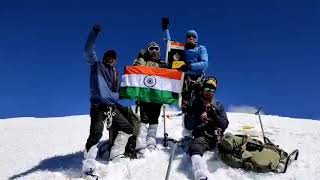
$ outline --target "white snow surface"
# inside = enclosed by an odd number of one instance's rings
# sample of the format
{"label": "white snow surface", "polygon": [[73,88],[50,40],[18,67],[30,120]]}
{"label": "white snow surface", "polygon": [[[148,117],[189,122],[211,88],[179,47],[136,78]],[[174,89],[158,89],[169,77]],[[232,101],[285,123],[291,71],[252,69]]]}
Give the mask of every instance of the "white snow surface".
{"label": "white snow surface", "polygon": [[[34,118],[28,117],[20,118],[4,119],[0,120],[0,179],[28,179],[32,180],[57,179],[80,179],[81,173],[82,152],[89,132],[90,118],[87,114],[86,115],[74,116],[54,118]],[[204,155],[210,172],[209,179],[229,180],[274,179],[307,180],[320,179],[320,121],[288,118],[276,116],[262,115],[262,119],[266,136],[271,140],[289,153],[295,149],[299,149],[300,153],[298,160],[292,163],[285,174],[247,172],[240,169],[235,169],[227,166],[217,159],[214,152],[209,152]],[[98,171],[101,175],[102,179],[133,180],[163,180],[165,179],[172,143],[168,148],[164,148],[161,144],[161,140],[163,136],[163,118],[159,118],[159,126],[157,135],[159,140],[158,150],[152,152],[148,151],[144,159],[135,159],[133,160],[125,159],[120,162],[115,162],[99,161]],[[253,126],[249,134],[257,136],[261,139],[261,133],[259,121],[257,116],[252,114],[238,113],[228,113],[230,124],[226,132],[239,133],[243,126]],[[170,179],[175,180],[193,179],[190,158],[181,149],[177,149],[173,162],[171,170]],[[182,137],[182,116],[167,118],[166,125],[169,136],[178,140]],[[167,114],[175,114],[179,112],[170,110]],[[108,138],[108,133],[105,132],[102,140]]]}

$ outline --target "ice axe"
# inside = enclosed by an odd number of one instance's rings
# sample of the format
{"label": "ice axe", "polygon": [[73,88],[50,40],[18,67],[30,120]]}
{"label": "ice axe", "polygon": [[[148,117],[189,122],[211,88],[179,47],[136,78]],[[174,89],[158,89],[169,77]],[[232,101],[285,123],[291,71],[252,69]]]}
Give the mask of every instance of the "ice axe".
{"label": "ice axe", "polygon": [[[282,172],[280,173],[284,173],[286,172],[288,167],[292,162],[293,160],[297,160],[299,155],[299,151],[300,150],[296,149],[294,151],[290,153],[286,159],[284,168]],[[262,108],[261,105],[258,109],[258,111],[254,114],[257,115],[258,115],[262,131],[264,143],[266,144],[267,143],[271,144],[269,143],[271,143],[269,139],[265,136],[262,122],[260,114],[260,112]]]}
{"label": "ice axe", "polygon": [[175,155],[175,152],[177,148],[177,146],[181,144],[181,142],[176,140],[172,138],[170,138],[168,137],[168,133],[166,131],[166,106],[163,106],[163,110],[164,126],[164,134],[163,145],[164,147],[168,147],[168,142],[172,142],[173,144],[173,145],[170,155],[169,163],[167,169],[165,180],[169,180],[170,176],[171,168],[173,159]]}
{"label": "ice axe", "polygon": [[260,114],[260,112],[262,108],[261,106],[260,106],[255,114],[256,115],[258,115],[261,128],[263,136],[264,143],[268,142],[266,140],[266,139],[264,131],[262,122]]}
{"label": "ice axe", "polygon": [[177,148],[181,143],[181,142],[171,138],[167,138],[166,140],[167,142],[169,141],[173,143],[173,147],[171,151],[170,156],[169,163],[167,169],[165,180],[169,180],[170,178],[171,167],[172,165],[173,159],[175,155],[175,152]]}
{"label": "ice axe", "polygon": [[168,146],[167,137],[168,139],[168,133],[166,131],[166,107],[167,106],[163,105],[163,112],[164,124],[163,122],[164,128],[164,133],[163,146],[166,147]]}

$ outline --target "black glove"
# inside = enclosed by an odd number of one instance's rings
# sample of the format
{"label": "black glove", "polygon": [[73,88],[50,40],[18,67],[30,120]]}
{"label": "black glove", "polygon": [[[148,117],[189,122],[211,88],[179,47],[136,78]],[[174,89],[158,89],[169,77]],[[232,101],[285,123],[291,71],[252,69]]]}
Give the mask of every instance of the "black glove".
{"label": "black glove", "polygon": [[212,105],[208,107],[207,106],[206,111],[209,117],[213,119],[213,121],[216,121],[218,117],[217,111],[215,107]]}
{"label": "black glove", "polygon": [[100,24],[95,24],[92,28],[93,31],[97,33],[99,33],[100,32],[102,28]]}
{"label": "black glove", "polygon": [[213,104],[209,104],[206,108],[206,110],[209,114],[209,111],[211,114],[211,112],[216,114],[216,110],[217,111]]}
{"label": "black glove", "polygon": [[181,66],[182,67],[177,68],[177,70],[185,72],[191,70],[191,65],[189,64],[185,64]]}
{"label": "black glove", "polygon": [[162,22],[161,20],[162,25],[162,29],[164,30],[168,29],[169,22],[169,18],[167,17],[162,17]]}

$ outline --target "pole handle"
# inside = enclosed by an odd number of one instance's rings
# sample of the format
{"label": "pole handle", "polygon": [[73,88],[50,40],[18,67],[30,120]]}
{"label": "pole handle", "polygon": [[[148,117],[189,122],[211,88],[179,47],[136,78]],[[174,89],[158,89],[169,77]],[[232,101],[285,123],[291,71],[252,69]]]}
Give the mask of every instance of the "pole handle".
{"label": "pole handle", "polygon": [[260,114],[260,112],[262,108],[262,106],[259,106],[257,112],[254,114],[256,115]]}

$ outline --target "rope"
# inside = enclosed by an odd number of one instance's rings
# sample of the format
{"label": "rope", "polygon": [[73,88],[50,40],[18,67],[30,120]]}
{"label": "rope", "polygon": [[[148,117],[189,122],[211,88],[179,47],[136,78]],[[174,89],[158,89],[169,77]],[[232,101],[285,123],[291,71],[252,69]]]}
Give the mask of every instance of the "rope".
{"label": "rope", "polygon": [[108,111],[104,112],[104,114],[106,117],[106,121],[104,121],[106,128],[108,129],[112,126],[113,116],[115,116],[116,113],[114,112],[112,112],[112,108],[110,105],[108,108]]}

